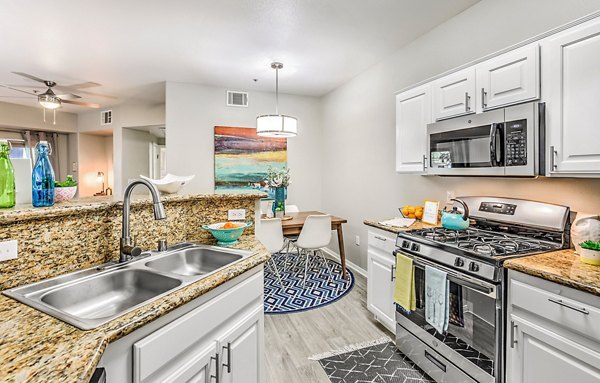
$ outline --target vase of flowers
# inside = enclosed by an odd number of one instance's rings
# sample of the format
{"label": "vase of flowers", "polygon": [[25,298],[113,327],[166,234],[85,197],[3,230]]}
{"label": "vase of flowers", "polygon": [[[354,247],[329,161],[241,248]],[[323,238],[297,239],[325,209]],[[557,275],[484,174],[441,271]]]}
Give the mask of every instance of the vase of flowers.
{"label": "vase of flowers", "polygon": [[274,218],[279,213],[283,216],[285,216],[285,201],[287,197],[287,188],[291,182],[291,178],[289,169],[286,166],[281,169],[276,169],[272,167],[269,167],[264,181],[269,188],[273,191],[274,197],[274,201],[272,209]]}

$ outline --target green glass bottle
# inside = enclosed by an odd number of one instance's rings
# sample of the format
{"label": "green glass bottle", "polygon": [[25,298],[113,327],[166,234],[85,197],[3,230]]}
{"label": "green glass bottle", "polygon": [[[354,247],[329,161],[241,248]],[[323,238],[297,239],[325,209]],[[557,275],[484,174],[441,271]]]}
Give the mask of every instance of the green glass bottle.
{"label": "green glass bottle", "polygon": [[0,208],[10,208],[15,206],[15,178],[13,165],[9,157],[10,153],[10,147],[7,140],[0,140]]}

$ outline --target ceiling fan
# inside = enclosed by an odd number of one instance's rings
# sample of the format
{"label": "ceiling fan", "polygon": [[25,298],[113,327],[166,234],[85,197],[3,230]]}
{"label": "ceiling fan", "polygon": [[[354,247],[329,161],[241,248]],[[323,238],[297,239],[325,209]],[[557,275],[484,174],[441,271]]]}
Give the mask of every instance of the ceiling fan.
{"label": "ceiling fan", "polygon": [[[100,84],[92,82],[89,82],[67,86],[58,85],[56,82],[48,80],[44,80],[35,76],[21,72],[11,72],[18,75],[44,84],[47,88],[46,92],[40,93],[34,90],[33,92],[20,89],[11,86],[0,84],[1,88],[2,87],[37,97],[39,104],[45,109],[56,109],[61,107],[62,103],[93,108],[99,108],[100,105],[95,103],[80,101],[75,100],[82,97],[71,92],[76,91],[82,93],[86,93],[99,96],[113,98],[113,97],[83,91],[82,92],[78,89],[100,86]],[[53,89],[66,92],[65,94],[56,94]]]}

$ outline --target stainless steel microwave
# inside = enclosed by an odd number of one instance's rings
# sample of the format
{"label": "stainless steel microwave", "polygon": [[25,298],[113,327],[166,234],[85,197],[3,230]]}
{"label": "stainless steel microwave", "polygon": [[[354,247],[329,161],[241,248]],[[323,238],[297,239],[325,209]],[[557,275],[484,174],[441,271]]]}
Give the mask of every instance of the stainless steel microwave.
{"label": "stainless steel microwave", "polygon": [[499,176],[522,177],[544,174],[545,108],[544,103],[533,102],[490,111],[479,114],[455,118],[427,125],[428,174],[452,176]]}

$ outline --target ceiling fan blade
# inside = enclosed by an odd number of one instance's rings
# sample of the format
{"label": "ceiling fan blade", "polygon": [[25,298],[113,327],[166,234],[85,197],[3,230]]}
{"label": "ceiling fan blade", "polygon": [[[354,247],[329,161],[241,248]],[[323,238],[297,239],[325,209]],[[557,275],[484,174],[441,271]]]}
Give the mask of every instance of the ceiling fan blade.
{"label": "ceiling fan blade", "polygon": [[66,90],[76,90],[93,87],[97,87],[101,86],[101,84],[93,82],[86,82],[77,84],[69,85],[64,85],[56,86],[56,88],[62,88]]}
{"label": "ceiling fan blade", "polygon": [[60,94],[56,96],[62,100],[69,100],[78,99],[82,97],[80,96],[72,93],[69,93],[65,94]]}
{"label": "ceiling fan blade", "polygon": [[61,103],[62,102],[66,104],[71,104],[75,105],[88,107],[93,108],[99,108],[100,106],[99,104],[88,102],[77,101],[69,100],[65,100],[61,99]]}
{"label": "ceiling fan blade", "polygon": [[4,98],[19,99],[31,99],[31,97],[23,96],[8,96],[0,95],[0,98]]}
{"label": "ceiling fan blade", "polygon": [[42,79],[32,75],[26,73],[20,72],[13,72],[11,73],[16,74],[23,77],[28,78],[35,81],[40,82],[45,84],[46,82],[46,81]]}
{"label": "ceiling fan blade", "polygon": [[110,99],[118,99],[117,97],[109,95],[99,93],[84,91],[86,90],[76,90],[77,92],[78,93],[90,96],[99,97]]}
{"label": "ceiling fan blade", "polygon": [[0,84],[0,87],[2,87],[16,91],[28,94],[37,97],[38,95],[34,93],[29,92],[15,88],[8,86]]}

